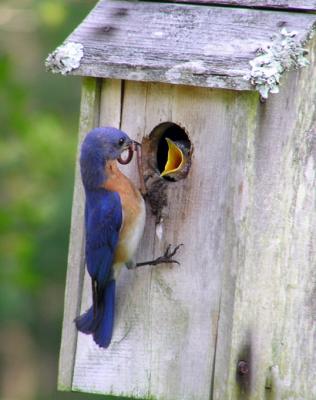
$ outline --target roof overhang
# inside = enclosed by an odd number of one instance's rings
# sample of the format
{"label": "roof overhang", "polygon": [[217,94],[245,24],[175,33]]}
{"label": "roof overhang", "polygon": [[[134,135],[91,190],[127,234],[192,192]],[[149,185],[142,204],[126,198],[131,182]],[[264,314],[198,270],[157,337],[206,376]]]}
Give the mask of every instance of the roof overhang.
{"label": "roof overhang", "polygon": [[[257,82],[252,77],[256,60],[269,70],[264,72],[269,76],[272,67],[279,68],[277,63],[282,64],[282,46],[293,48],[288,50],[290,59],[297,51],[297,62],[291,67],[296,68],[300,66],[300,58],[305,56],[303,47],[311,37],[316,21],[316,15],[306,13],[213,6],[174,4],[167,3],[136,1],[101,0],[86,18],[65,41],[66,47],[61,46],[48,57],[47,67],[55,72],[77,75],[142,81],[161,82],[207,87],[241,90],[259,90]],[[67,47],[71,46],[69,58]],[[271,56],[271,45],[275,52]],[[262,60],[257,58],[266,55]],[[274,57],[272,64],[269,58]],[[77,57],[76,61],[70,57]]]}

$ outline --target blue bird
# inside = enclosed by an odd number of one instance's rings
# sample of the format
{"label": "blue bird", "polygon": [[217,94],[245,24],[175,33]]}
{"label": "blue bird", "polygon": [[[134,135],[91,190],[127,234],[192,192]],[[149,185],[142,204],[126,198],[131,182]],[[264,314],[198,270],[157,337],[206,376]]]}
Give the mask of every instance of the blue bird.
{"label": "blue bird", "polygon": [[115,281],[123,265],[132,259],[143,232],[145,220],[145,206],[142,196],[132,183],[119,170],[116,163],[122,152],[129,148],[133,143],[126,133],[114,128],[107,127],[94,129],[87,134],[82,144],[80,159],[81,174],[86,196],[85,213],[85,225],[86,235],[85,252],[87,269],[92,281],[93,306],[86,313],[74,320],[78,330],[87,334],[92,334],[95,342],[101,347],[107,348],[110,343],[113,329],[115,304]]}
{"label": "blue bird", "polygon": [[118,169],[117,162],[123,151],[134,148],[138,143],[131,140],[126,133],[111,127],[94,128],[87,134],[81,146],[80,163],[82,180],[85,191],[86,200],[85,207],[85,252],[87,269],[92,281],[92,295],[93,305],[88,311],[75,319],[77,329],[81,332],[92,335],[96,344],[103,348],[107,348],[111,341],[114,323],[115,305],[115,282],[123,265],[131,268],[146,265],[156,265],[162,263],[177,263],[172,257],[180,246],[177,246],[172,253],[169,246],[163,256],[155,260],[137,264],[132,260],[143,232],[145,221],[145,205],[142,195],[130,180]]}

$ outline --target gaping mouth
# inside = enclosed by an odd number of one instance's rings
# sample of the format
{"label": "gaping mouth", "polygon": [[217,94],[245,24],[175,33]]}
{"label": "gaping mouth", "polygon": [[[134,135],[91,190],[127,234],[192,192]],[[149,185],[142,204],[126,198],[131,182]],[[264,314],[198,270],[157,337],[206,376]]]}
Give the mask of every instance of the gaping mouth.
{"label": "gaping mouth", "polygon": [[163,172],[161,174],[162,177],[178,171],[182,166],[184,161],[184,156],[182,151],[171,139],[167,138],[166,139],[166,140],[168,144],[168,152],[167,161],[164,168]]}

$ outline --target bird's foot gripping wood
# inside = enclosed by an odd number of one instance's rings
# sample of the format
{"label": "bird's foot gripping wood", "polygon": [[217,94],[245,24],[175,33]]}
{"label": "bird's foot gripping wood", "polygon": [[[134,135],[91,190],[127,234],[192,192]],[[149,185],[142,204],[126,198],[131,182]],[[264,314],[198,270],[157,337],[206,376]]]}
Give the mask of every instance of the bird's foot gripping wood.
{"label": "bird's foot gripping wood", "polygon": [[173,259],[173,257],[177,252],[182,245],[183,247],[183,243],[177,246],[172,250],[171,249],[171,245],[169,244],[164,254],[161,256],[153,260],[137,263],[132,264],[132,263],[127,264],[127,268],[129,269],[133,269],[144,266],[153,266],[161,264],[176,264],[180,265],[180,264],[177,260]]}

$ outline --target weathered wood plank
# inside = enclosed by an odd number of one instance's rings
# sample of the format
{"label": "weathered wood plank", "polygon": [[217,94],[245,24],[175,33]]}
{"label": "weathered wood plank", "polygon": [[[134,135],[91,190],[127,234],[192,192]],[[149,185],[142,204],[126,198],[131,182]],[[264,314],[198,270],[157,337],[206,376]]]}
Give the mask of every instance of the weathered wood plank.
{"label": "weathered wood plank", "polygon": [[[80,177],[79,164],[77,155],[75,178],[70,237],[65,296],[65,302],[63,324],[61,345],[59,363],[58,386],[58,390],[71,390],[77,341],[77,332],[73,320],[79,313],[80,308],[84,265],[84,255],[83,251],[84,231],[83,217],[84,213],[84,195]],[[82,97],[80,110],[79,133],[79,142],[80,144],[84,134],[98,124],[99,114],[100,86],[100,81],[93,78],[84,78],[82,85]]]}
{"label": "weathered wood plank", "polygon": [[256,57],[256,51],[271,42],[271,35],[279,33],[284,26],[288,31],[296,31],[295,40],[299,43],[306,41],[316,21],[316,15],[310,14],[217,7],[207,7],[194,5],[166,4],[155,2],[101,0],[85,20],[68,38],[67,42],[82,43],[84,55],[79,68],[71,72],[78,75],[104,77],[142,81],[164,82],[168,83],[241,90],[252,90],[252,84],[243,78],[250,70],[249,61]]}
{"label": "weathered wood plank", "polygon": [[[287,1],[281,0],[192,0],[171,0],[171,2],[182,3],[190,3],[213,5],[224,5],[244,7],[257,8],[272,8],[284,10],[291,10],[316,11],[316,0],[291,0]],[[160,0],[163,2],[166,0]]]}
{"label": "weathered wood plank", "polygon": [[[152,318],[153,339],[152,364],[152,393],[160,399],[209,399],[212,391],[212,379],[220,306],[222,271],[225,239],[222,234],[225,218],[228,187],[229,159],[234,110],[237,104],[246,113],[247,108],[242,100],[243,95],[237,92],[196,89],[185,87],[174,87],[172,91],[172,108],[170,112],[169,119],[185,127],[192,141],[194,152],[191,172],[186,180],[170,184],[168,190],[168,217],[164,219],[162,243],[156,240],[156,255],[169,242],[184,242],[182,264],[180,268],[165,272],[158,269],[153,271],[152,300],[153,313]],[[161,93],[148,111],[154,115]],[[258,96],[253,95],[258,101]]]}
{"label": "weathered wood plank", "polygon": [[[253,144],[257,121],[258,103],[256,97],[245,94],[239,100],[244,106],[240,109],[237,103],[233,111],[232,143],[230,150],[230,169],[227,181],[229,188],[227,203],[226,216],[224,223],[223,234],[225,238],[225,252],[222,265],[223,273],[219,323],[217,335],[216,354],[214,361],[213,382],[213,390],[211,399],[222,400],[246,400],[246,397],[226,397],[229,385],[236,389],[236,364],[235,367],[235,376],[233,376],[233,367],[230,363],[232,350],[234,317],[242,320],[244,316],[235,311],[236,279],[240,265],[242,265],[246,246],[245,233],[245,221],[250,205],[246,202],[245,195],[251,204],[251,194],[249,190],[253,183],[252,169],[248,166],[253,164]],[[230,371],[232,375],[230,382],[228,378]],[[235,262],[237,257],[239,263]],[[227,367],[229,365],[232,371]]]}
{"label": "weathered wood plank", "polygon": [[[125,82],[121,125],[131,136],[139,140],[161,122],[171,120],[184,126],[188,131],[194,147],[194,158],[191,172],[186,180],[168,184],[168,216],[164,219],[162,241],[156,236],[154,219],[148,214],[146,229],[137,257],[140,261],[160,254],[168,243],[184,243],[184,248],[178,258],[182,266],[147,269],[132,272],[125,270],[119,280],[117,304],[117,314],[113,342],[107,350],[97,348],[90,337],[79,334],[74,374],[73,389],[86,391],[147,398],[182,400],[209,399],[210,394],[221,290],[221,281],[225,242],[223,234],[227,200],[230,149],[235,109],[243,109],[246,122],[249,106],[248,95],[257,105],[258,95],[168,85]],[[109,123],[121,107],[118,103],[115,109],[106,107],[107,102],[118,97],[118,87],[113,97],[112,89],[102,92],[102,124]],[[134,163],[129,173],[136,180],[137,176]],[[87,307],[92,299],[83,298],[83,308]]]}
{"label": "weathered wood plank", "polygon": [[[316,119],[314,106],[316,95],[316,83],[314,77],[316,47],[311,51],[313,63],[311,67],[299,73],[291,73],[283,86],[283,91],[259,108],[254,131],[244,131],[245,139],[236,130],[232,155],[232,168],[239,172],[231,182],[233,189],[233,202],[227,227],[227,256],[220,324],[216,363],[214,399],[297,399],[312,400],[316,398],[316,368],[315,282],[316,196],[315,188],[316,178]],[[240,359],[245,359],[249,364],[250,372],[248,376],[240,377],[240,385],[236,385],[236,366]],[[233,303],[232,324],[227,323],[227,308],[230,312]],[[227,329],[229,325],[230,336],[227,341]]]}

